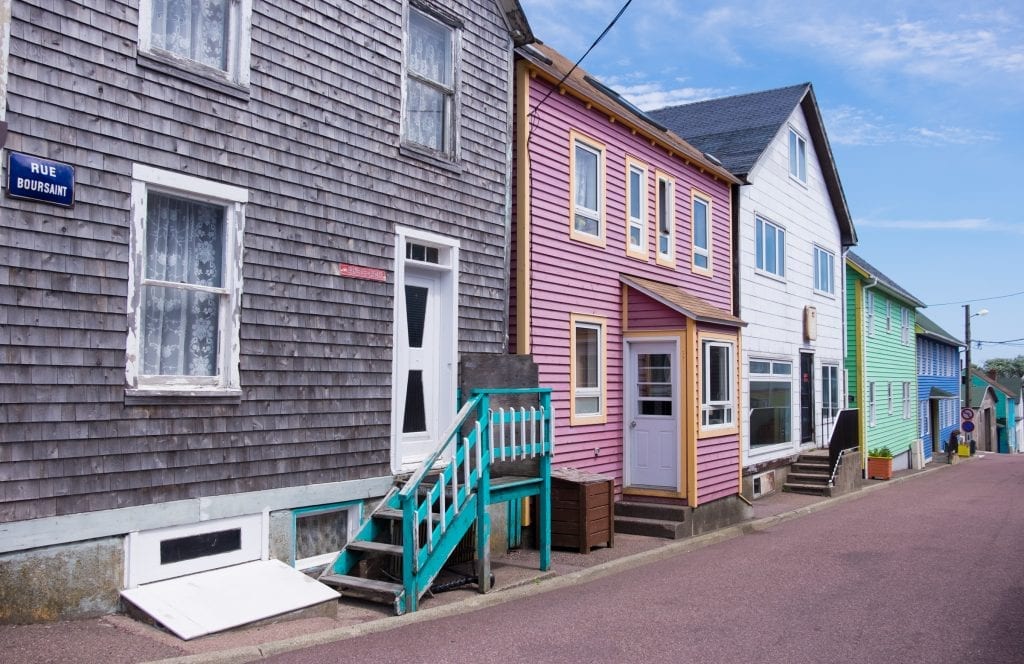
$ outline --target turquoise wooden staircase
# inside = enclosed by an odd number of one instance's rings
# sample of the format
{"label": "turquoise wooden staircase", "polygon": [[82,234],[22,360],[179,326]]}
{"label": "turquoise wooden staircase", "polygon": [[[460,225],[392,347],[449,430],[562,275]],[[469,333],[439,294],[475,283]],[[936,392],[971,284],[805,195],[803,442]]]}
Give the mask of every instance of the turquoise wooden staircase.
{"label": "turquoise wooden staircase", "polygon": [[[437,446],[407,481],[393,488],[362,524],[353,538],[318,578],[343,594],[392,604],[396,614],[415,611],[421,598],[475,523],[476,572],[480,593],[490,590],[490,520],[486,506],[533,496],[538,496],[538,539],[541,571],[550,568],[550,473],[554,444],[554,424],[550,388],[474,390]],[[492,475],[493,463],[514,461],[537,468],[536,473]],[[490,402],[495,397],[534,401],[535,406],[493,409]]]}

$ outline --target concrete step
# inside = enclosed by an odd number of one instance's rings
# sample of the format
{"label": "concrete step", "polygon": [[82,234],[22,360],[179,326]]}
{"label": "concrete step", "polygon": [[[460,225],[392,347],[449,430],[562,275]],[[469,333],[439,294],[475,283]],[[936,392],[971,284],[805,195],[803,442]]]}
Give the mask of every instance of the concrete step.
{"label": "concrete step", "polygon": [[679,539],[689,534],[689,525],[679,521],[616,515],[614,519],[614,529],[616,533],[639,535],[667,539]]}
{"label": "concrete step", "polygon": [[790,482],[786,482],[783,486],[783,491],[790,492],[826,496],[831,495],[831,488],[826,485]]}
{"label": "concrete step", "polygon": [[790,465],[790,473],[797,472],[822,473],[830,474],[831,469],[827,461],[823,463],[817,462],[808,463],[798,461]]}
{"label": "concrete step", "polygon": [[807,484],[822,484],[827,485],[830,478],[830,474],[825,472],[795,472],[791,471],[788,475],[787,482]]}
{"label": "concrete step", "polygon": [[677,522],[682,522],[686,520],[691,510],[688,506],[622,500],[614,504],[614,515],[618,516],[655,520],[661,520]]}

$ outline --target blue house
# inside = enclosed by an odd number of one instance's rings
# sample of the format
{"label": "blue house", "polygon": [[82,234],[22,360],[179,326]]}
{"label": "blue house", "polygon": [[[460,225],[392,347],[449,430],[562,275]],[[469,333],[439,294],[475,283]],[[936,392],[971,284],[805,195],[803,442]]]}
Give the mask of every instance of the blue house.
{"label": "blue house", "polygon": [[931,458],[933,454],[944,452],[952,432],[958,428],[959,414],[960,367],[960,349],[964,344],[944,330],[918,310],[916,318],[916,337],[918,373],[918,405],[919,435],[923,442],[924,457]]}

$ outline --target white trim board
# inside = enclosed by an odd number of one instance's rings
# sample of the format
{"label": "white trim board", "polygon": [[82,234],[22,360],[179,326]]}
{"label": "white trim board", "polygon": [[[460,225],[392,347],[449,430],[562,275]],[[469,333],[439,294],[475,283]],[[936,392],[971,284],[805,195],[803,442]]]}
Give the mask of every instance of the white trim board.
{"label": "white trim board", "polygon": [[340,594],[276,559],[253,562],[154,583],[121,592],[121,596],[175,634],[186,640],[236,627],[325,602],[338,600]]}

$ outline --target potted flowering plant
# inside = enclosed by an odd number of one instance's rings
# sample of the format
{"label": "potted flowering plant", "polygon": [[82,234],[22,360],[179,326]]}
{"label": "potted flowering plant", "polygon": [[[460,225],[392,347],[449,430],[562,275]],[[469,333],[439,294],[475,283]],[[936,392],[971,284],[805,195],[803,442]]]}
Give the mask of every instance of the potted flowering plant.
{"label": "potted flowering plant", "polygon": [[872,479],[890,480],[892,476],[893,456],[891,451],[887,446],[877,447],[878,448],[869,449],[868,453],[867,472],[867,478]]}

